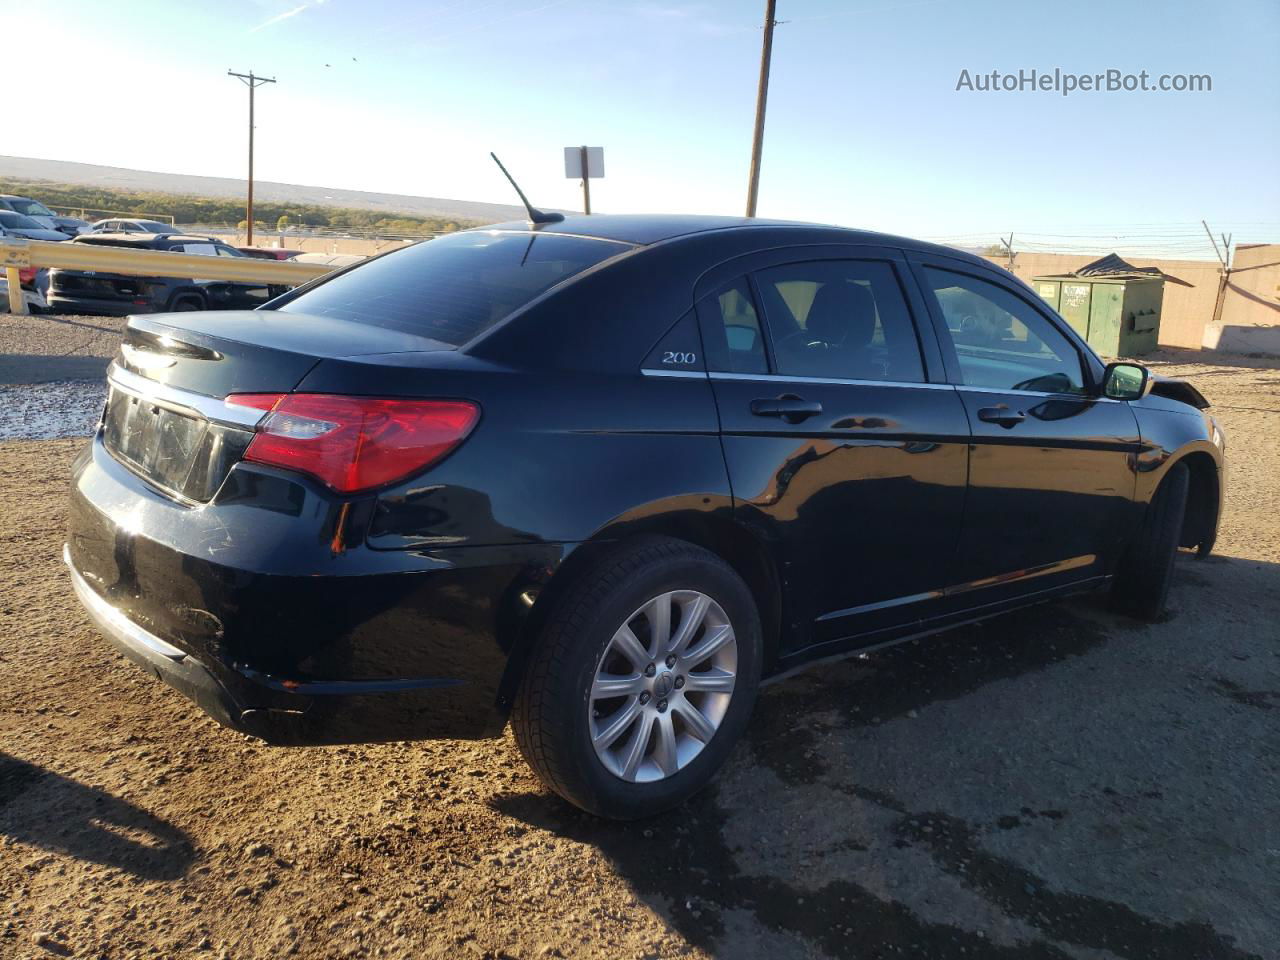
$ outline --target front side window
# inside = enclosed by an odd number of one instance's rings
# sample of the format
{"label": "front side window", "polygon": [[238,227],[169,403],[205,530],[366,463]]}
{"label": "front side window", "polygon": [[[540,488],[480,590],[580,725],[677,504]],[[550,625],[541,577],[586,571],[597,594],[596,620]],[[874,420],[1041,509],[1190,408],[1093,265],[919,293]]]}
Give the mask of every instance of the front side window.
{"label": "front side window", "polygon": [[926,266],[925,274],[936,298],[956,353],[965,385],[999,389],[1055,393],[1084,393],[1084,379],[1080,355],[1070,341],[1030,304],[1000,285],[958,273]]}
{"label": "front side window", "polygon": [[925,377],[915,328],[893,267],[888,262],[840,260],[790,264],[760,271],[756,277],[771,336],[778,374],[824,378],[922,383]]}
{"label": "front side window", "polygon": [[454,346],[461,345],[523,307],[549,289],[603,261],[630,251],[632,245],[599,239],[561,235],[477,230],[454,234],[409,246],[366,262],[322,282],[278,307],[283,311],[335,317],[426,337]]}
{"label": "front side window", "polygon": [[699,306],[708,370],[741,373],[767,373],[768,367],[765,351],[763,332],[748,282],[744,277],[703,302]]}
{"label": "front side window", "polygon": [[209,243],[188,243],[183,246],[184,253],[207,256],[216,256],[217,252],[215,246]]}

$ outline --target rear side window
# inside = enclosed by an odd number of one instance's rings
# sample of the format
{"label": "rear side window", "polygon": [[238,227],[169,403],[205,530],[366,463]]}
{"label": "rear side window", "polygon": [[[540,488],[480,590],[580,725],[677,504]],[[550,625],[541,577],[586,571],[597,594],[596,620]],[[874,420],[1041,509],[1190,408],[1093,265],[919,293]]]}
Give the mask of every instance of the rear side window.
{"label": "rear side window", "polygon": [[915,327],[892,265],[881,261],[832,260],[790,264],[760,271],[756,276],[773,344],[777,372],[783,375],[916,383],[925,379]]}
{"label": "rear side window", "polygon": [[467,231],[414,245],[370,261],[316,286],[277,308],[283,311],[335,317],[431,338],[454,346],[461,345],[525,305],[550,288],[604,260],[631,250],[630,245],[597,239],[548,234]]}

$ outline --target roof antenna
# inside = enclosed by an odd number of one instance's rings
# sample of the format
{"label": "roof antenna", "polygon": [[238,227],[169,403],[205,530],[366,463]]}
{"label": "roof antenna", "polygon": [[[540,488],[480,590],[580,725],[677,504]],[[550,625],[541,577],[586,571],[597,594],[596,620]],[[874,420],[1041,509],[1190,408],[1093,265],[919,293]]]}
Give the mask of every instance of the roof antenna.
{"label": "roof antenna", "polygon": [[533,207],[519,187],[514,179],[494,153],[490,152],[491,157],[515,190],[527,211],[529,222],[533,225],[559,222],[564,220],[563,214],[556,212],[544,212]]}

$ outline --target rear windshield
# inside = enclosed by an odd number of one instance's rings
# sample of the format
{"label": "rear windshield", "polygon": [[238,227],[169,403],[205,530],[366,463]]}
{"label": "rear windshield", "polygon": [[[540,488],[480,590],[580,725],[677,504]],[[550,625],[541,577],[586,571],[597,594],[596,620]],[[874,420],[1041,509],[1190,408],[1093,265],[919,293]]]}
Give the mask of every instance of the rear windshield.
{"label": "rear windshield", "polygon": [[279,308],[283,311],[336,317],[430,338],[454,346],[461,345],[525,305],[556,284],[630,248],[626,245],[597,239],[545,234],[468,231],[421,243],[370,261],[297,296]]}

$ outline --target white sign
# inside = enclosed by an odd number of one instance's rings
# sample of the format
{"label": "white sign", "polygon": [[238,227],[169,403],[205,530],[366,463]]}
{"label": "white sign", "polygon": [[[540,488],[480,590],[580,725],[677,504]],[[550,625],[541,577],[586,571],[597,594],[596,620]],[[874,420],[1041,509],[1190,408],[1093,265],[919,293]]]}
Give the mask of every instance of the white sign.
{"label": "white sign", "polygon": [[[583,179],[582,160],[583,151],[581,147],[564,147],[565,165],[565,176],[569,179]],[[586,147],[587,177],[592,178],[604,178],[603,147]]]}

